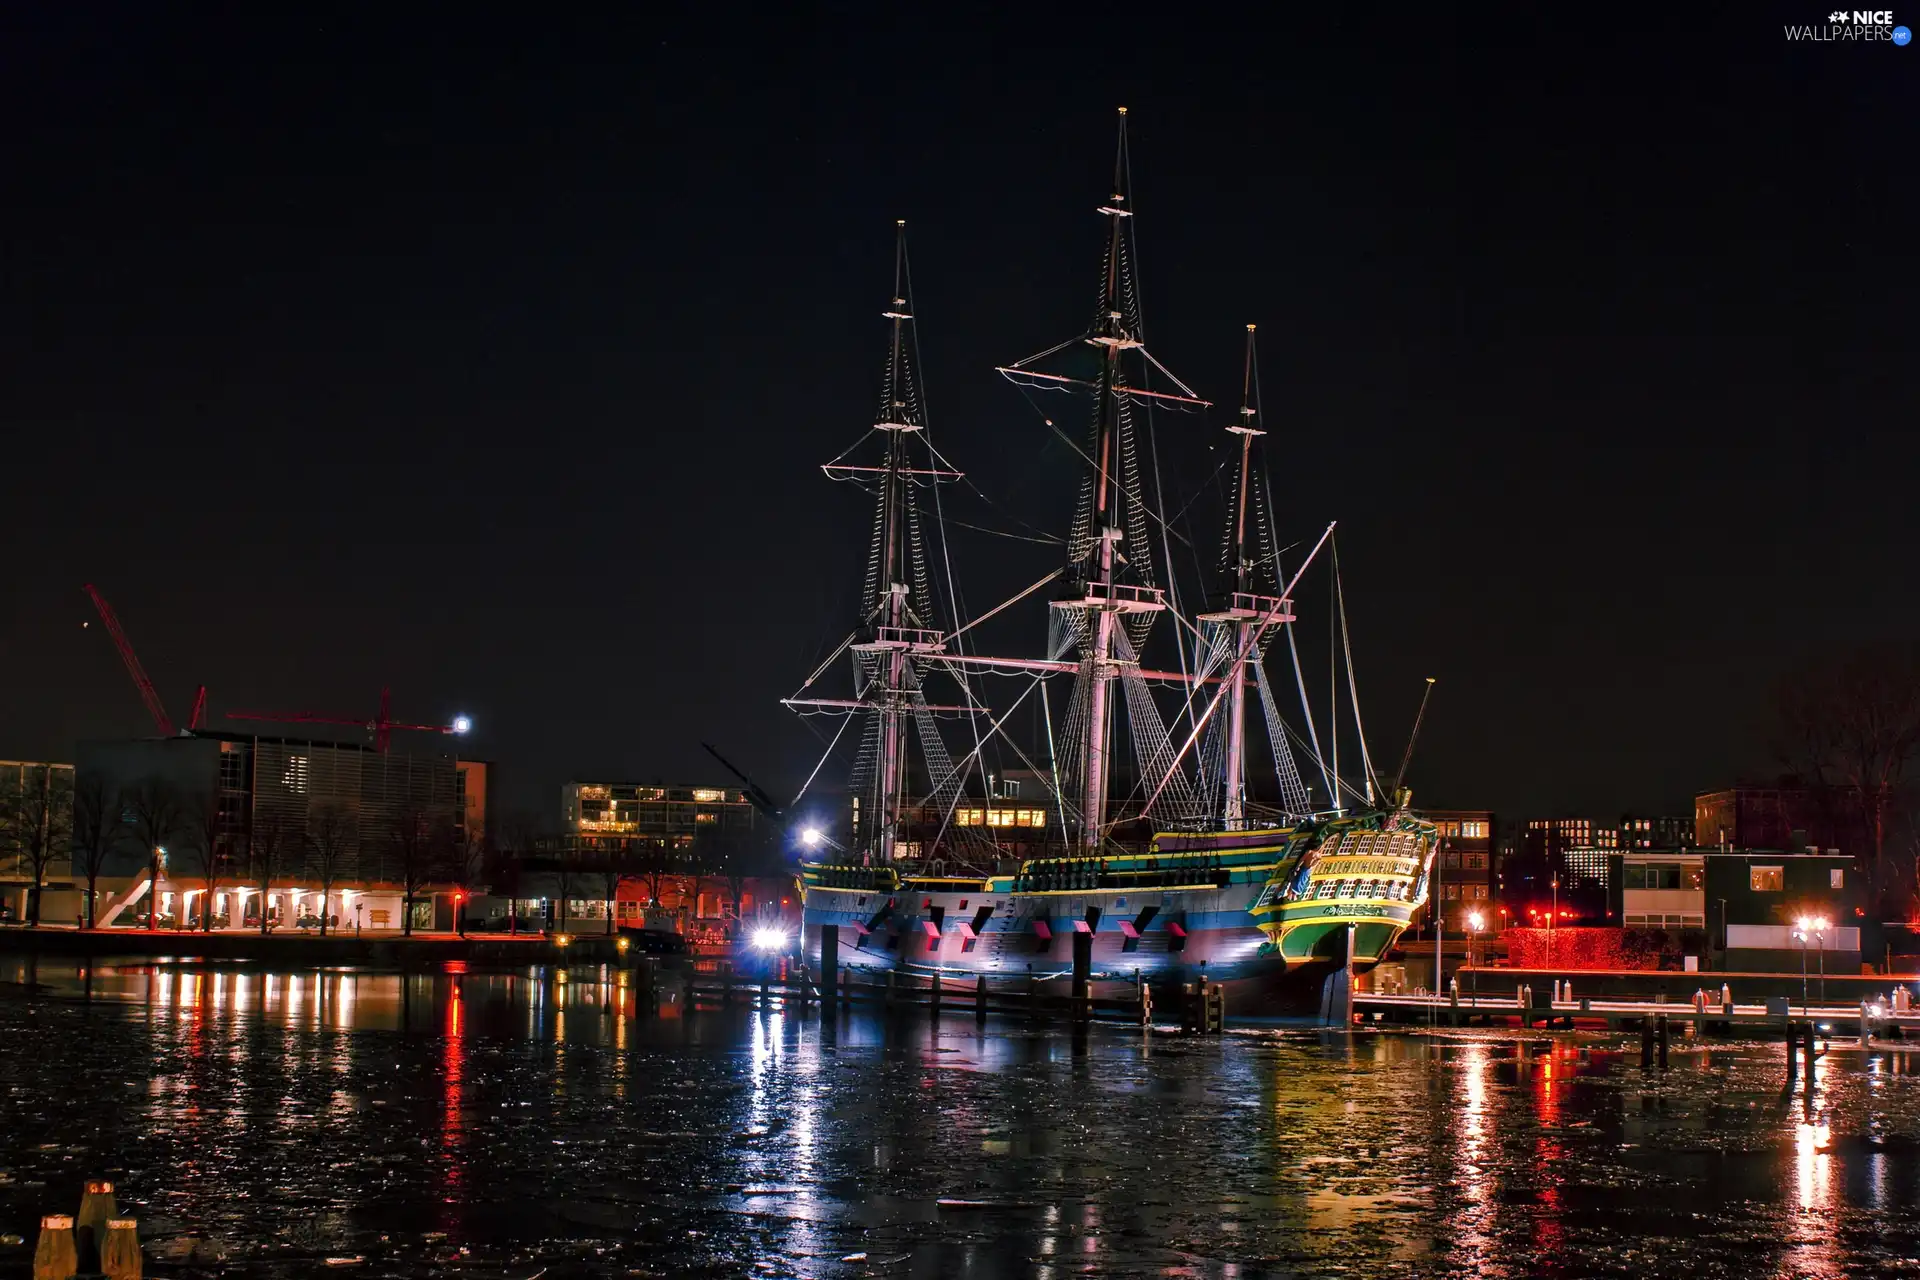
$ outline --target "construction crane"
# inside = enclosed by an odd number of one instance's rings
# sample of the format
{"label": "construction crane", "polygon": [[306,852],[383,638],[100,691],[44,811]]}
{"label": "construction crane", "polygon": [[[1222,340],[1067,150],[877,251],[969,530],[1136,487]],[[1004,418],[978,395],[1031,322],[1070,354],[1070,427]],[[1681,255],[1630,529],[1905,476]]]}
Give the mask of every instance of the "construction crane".
{"label": "construction crane", "polygon": [[[95,586],[89,583],[84,586],[94,605],[161,736],[172,737],[178,732],[112,608]],[[187,728],[189,732],[202,727],[208,690],[203,685],[198,688]]]}
{"label": "construction crane", "polygon": [[470,718],[462,714],[445,725],[420,724],[395,722],[390,715],[390,689],[382,688],[379,714],[374,718],[328,716],[309,712],[285,713],[250,711],[230,711],[223,714],[230,720],[251,720],[314,724],[359,726],[371,734],[377,751],[383,754],[389,752],[392,733],[396,731],[419,731],[459,736],[468,733],[473,725]]}

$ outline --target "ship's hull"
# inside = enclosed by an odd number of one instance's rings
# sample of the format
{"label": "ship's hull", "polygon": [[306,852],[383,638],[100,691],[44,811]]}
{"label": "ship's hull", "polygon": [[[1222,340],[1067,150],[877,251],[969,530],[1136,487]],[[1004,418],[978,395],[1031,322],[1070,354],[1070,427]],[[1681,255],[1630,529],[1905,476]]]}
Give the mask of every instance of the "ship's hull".
{"label": "ship's hull", "polygon": [[[1074,934],[1090,937],[1090,976],[1095,983],[1143,982],[1161,991],[1200,979],[1225,984],[1230,1012],[1240,1016],[1314,1014],[1322,1008],[1326,979],[1349,963],[1359,972],[1377,963],[1403,931],[1424,894],[1424,857],[1411,865],[1398,899],[1353,897],[1360,885],[1319,874],[1322,850],[1348,848],[1342,841],[1389,838],[1376,828],[1358,833],[1346,821],[1335,831],[1313,828],[1160,836],[1144,854],[1029,862],[1018,875],[959,880],[860,868],[808,868],[805,885],[802,943],[808,964],[821,965],[823,930],[834,928],[839,964],[861,975],[894,970],[963,982],[1000,979],[1070,981],[1074,966]],[[1353,864],[1350,856],[1324,867]]]}

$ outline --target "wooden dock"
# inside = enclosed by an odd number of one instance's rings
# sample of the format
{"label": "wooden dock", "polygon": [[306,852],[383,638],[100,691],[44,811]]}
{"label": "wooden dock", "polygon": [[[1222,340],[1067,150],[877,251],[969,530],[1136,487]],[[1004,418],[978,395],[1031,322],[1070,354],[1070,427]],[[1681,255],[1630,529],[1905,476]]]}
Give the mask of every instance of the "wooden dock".
{"label": "wooden dock", "polygon": [[890,971],[866,973],[843,968],[836,983],[826,983],[802,966],[790,966],[783,975],[771,967],[759,972],[737,972],[726,962],[669,968],[643,958],[631,966],[631,984],[641,1011],[658,1011],[663,999],[677,1002],[687,1011],[758,1007],[801,1011],[824,1010],[828,1005],[968,1014],[983,1021],[990,1013],[1036,1020],[1122,1023],[1147,1028],[1165,1024],[1193,1032],[1218,1032],[1224,1028],[1225,994],[1221,983],[1186,983],[1171,993],[1131,982],[1074,983],[1071,979],[1019,974],[992,977],[973,975],[920,975]]}
{"label": "wooden dock", "polygon": [[1841,1005],[1774,998],[1762,1004],[1722,1002],[1719,991],[1687,1003],[1601,998],[1557,999],[1552,991],[1534,992],[1524,988],[1512,994],[1382,994],[1354,991],[1353,1008],[1358,1021],[1386,1025],[1422,1024],[1456,1026],[1516,1024],[1523,1028],[1644,1028],[1662,1021],[1678,1028],[1691,1027],[1696,1035],[1778,1037],[1792,1024],[1809,1022],[1827,1033],[1857,1036],[1863,1044],[1875,1039],[1920,1038],[1920,1011],[1876,1003]]}

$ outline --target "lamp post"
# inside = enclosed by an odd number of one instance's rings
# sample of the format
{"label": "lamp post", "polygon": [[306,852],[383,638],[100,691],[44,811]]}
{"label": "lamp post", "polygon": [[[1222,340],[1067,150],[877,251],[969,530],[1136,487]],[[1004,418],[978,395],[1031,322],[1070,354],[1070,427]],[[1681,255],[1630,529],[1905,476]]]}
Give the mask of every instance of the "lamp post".
{"label": "lamp post", "polygon": [[1547,946],[1547,961],[1549,969],[1553,968],[1553,950],[1554,932],[1558,915],[1557,899],[1558,881],[1556,872],[1551,881],[1552,897],[1552,909],[1549,916],[1549,922]]}
{"label": "lamp post", "polygon": [[1812,920],[1808,917],[1802,916],[1796,922],[1796,928],[1793,934],[1794,939],[1800,943],[1802,950],[1803,988],[1803,1017],[1809,1016],[1808,981],[1806,946],[1810,936]]}
{"label": "lamp post", "polygon": [[1478,910],[1469,914],[1467,921],[1470,932],[1469,937],[1470,1007],[1477,1007],[1477,964],[1473,954],[1479,940],[1479,936],[1485,922],[1483,915]]}
{"label": "lamp post", "polygon": [[1831,922],[1824,917],[1816,917],[1812,922],[1814,935],[1819,953],[1819,974],[1823,1005],[1825,1000],[1824,981],[1824,937],[1831,927]]}

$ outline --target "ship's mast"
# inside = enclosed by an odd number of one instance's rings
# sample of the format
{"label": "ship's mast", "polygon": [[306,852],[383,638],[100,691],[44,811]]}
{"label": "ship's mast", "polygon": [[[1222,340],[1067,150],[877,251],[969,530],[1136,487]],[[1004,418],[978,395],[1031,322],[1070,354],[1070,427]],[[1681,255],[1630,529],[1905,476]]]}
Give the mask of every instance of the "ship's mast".
{"label": "ship's mast", "polygon": [[[907,786],[908,722],[933,711],[972,712],[972,705],[933,708],[926,703],[921,684],[928,663],[946,651],[935,618],[916,488],[960,478],[924,444],[926,421],[914,366],[913,315],[903,221],[896,223],[895,282],[884,316],[889,324],[888,354],[879,405],[870,432],[883,443],[877,463],[852,462],[858,444],[822,468],[832,478],[858,483],[874,494],[874,522],[859,626],[842,647],[853,655],[857,677],[854,699],[804,697],[826,664],[786,704],[795,709],[867,716],[854,782],[853,849],[864,863],[888,863],[898,855]],[[952,791],[957,784],[943,747],[929,761],[934,791]],[[929,456],[916,465],[916,446]],[[933,729],[923,723],[922,740]]]}
{"label": "ship's mast", "polygon": [[883,685],[876,692],[880,729],[875,821],[879,824],[868,847],[880,863],[893,861],[902,816],[899,808],[905,785],[905,718],[910,712],[910,691],[907,686],[907,646],[903,633],[908,624],[907,593],[901,570],[905,563],[909,467],[905,444],[907,436],[918,429],[906,364],[903,327],[911,320],[903,288],[905,223],[897,222],[894,286],[891,307],[884,314],[890,323],[889,362],[876,429],[884,433],[887,444],[887,460],[879,502],[879,530],[882,558],[878,582],[884,593],[878,605],[883,616],[877,641],[883,668]]}
{"label": "ship's mast", "polygon": [[[1256,426],[1251,398],[1256,326],[1248,324],[1243,383],[1243,400],[1237,422],[1226,429],[1239,436],[1240,449],[1234,496],[1234,536],[1233,557],[1234,591],[1239,594],[1251,591],[1251,570],[1247,542],[1247,525],[1252,441],[1262,433]],[[1229,827],[1239,826],[1245,820],[1246,667],[1243,659],[1231,677],[1229,692],[1224,803],[1222,816]],[[1236,617],[1233,628],[1236,655],[1250,650],[1250,619]]]}
{"label": "ship's mast", "polygon": [[1239,447],[1222,556],[1225,584],[1230,594],[1225,608],[1201,616],[1202,623],[1222,631],[1228,644],[1221,777],[1220,821],[1230,830],[1246,824],[1247,690],[1262,655],[1263,639],[1272,624],[1293,621],[1288,603],[1281,595],[1271,523],[1255,469],[1253,441],[1266,433],[1259,427],[1255,396],[1256,326],[1246,326],[1242,403],[1236,421],[1225,429],[1237,437]]}
{"label": "ship's mast", "polygon": [[1114,597],[1116,542],[1124,535],[1113,519],[1116,493],[1114,478],[1116,419],[1119,405],[1113,389],[1123,380],[1119,364],[1121,351],[1138,344],[1138,338],[1127,330],[1120,294],[1126,252],[1124,220],[1130,216],[1125,193],[1125,107],[1119,110],[1119,133],[1112,196],[1102,210],[1109,223],[1100,310],[1088,338],[1101,352],[1096,413],[1092,564],[1084,566],[1077,585],[1087,587],[1082,600],[1090,609],[1090,642],[1081,659],[1090,683],[1086,742],[1081,781],[1083,804],[1082,844],[1089,849],[1098,848],[1104,824],[1112,731],[1109,721],[1109,705],[1113,674],[1113,632],[1118,620]]}
{"label": "ship's mast", "polygon": [[[1075,695],[1063,751],[1080,811],[1079,843],[1088,853],[1100,848],[1109,824],[1116,720],[1115,680],[1128,681],[1129,708],[1145,709],[1144,694],[1130,682],[1149,677],[1137,661],[1154,615],[1168,608],[1164,591],[1154,582],[1154,544],[1134,413],[1145,406],[1192,412],[1209,406],[1145,350],[1136,284],[1133,277],[1126,109],[1120,108],[1111,197],[1097,210],[1107,221],[1098,303],[1091,324],[1077,337],[998,371],[1029,391],[1089,393],[1094,399],[1091,429],[1082,456],[1085,470],[1068,539],[1063,592],[1053,602],[1057,620],[1077,651]],[[1173,752],[1156,714],[1129,725],[1136,754],[1156,784]],[[1050,661],[1010,663],[1032,669],[1059,669]],[[1098,368],[1074,355],[1093,347]],[[1052,373],[1043,367],[1057,357],[1064,370]],[[1185,672],[1150,674],[1185,681]],[[1150,385],[1155,378],[1165,379],[1167,391]]]}

